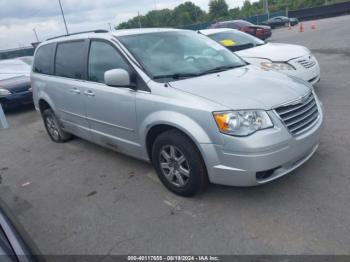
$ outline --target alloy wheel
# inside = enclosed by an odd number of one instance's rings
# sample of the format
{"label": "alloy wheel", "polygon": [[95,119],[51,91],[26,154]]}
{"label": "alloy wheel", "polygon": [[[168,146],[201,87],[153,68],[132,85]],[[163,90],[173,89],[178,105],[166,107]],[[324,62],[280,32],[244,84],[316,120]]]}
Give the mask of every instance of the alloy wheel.
{"label": "alloy wheel", "polygon": [[159,157],[160,168],[163,174],[169,182],[173,185],[177,187],[184,187],[188,183],[190,176],[190,167],[187,160],[185,156],[181,150],[175,146],[171,145],[166,145],[162,147],[160,152]]}
{"label": "alloy wheel", "polygon": [[59,131],[57,126],[53,118],[49,116],[45,118],[45,120],[48,131],[51,136],[54,140],[58,140],[59,138]]}

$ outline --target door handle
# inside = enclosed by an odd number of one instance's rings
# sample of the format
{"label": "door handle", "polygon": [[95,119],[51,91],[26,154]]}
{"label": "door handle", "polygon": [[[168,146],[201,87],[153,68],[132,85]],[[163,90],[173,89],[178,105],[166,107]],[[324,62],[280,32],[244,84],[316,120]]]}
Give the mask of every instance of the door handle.
{"label": "door handle", "polygon": [[96,95],[90,90],[87,91],[85,91],[84,94],[88,96],[92,96],[92,97]]}
{"label": "door handle", "polygon": [[75,88],[74,88],[70,90],[71,93],[76,94],[80,94],[81,92],[79,89]]}

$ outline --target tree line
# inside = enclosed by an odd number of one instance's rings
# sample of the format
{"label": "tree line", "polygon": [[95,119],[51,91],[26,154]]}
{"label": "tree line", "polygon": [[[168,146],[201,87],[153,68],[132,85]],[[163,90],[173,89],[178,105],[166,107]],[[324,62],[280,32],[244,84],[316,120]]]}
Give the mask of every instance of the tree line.
{"label": "tree line", "polygon": [[[153,10],[144,15],[139,15],[119,24],[115,29],[123,29],[143,27],[179,27],[192,24],[203,23],[214,21],[239,19],[249,16],[262,14],[264,13],[263,0],[252,3],[248,0],[245,0],[242,7],[240,7],[230,9],[226,1],[224,0],[209,0],[209,11],[206,12],[192,2],[190,1],[185,2],[172,9]],[[347,0],[268,0],[269,10],[271,12],[279,11],[288,9],[292,10],[311,7],[349,1]]]}

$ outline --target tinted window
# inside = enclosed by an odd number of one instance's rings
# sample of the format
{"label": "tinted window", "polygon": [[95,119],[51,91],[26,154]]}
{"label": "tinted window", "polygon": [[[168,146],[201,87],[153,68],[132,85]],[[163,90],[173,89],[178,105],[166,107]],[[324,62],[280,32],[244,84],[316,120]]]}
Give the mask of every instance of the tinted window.
{"label": "tinted window", "polygon": [[235,22],[240,26],[253,26],[255,25],[251,23],[243,20],[239,20]]}
{"label": "tinted window", "polygon": [[35,57],[34,65],[33,68],[34,72],[45,74],[50,74],[51,72],[51,61],[52,55],[54,51],[54,44],[48,44],[50,45],[41,46],[37,51]]}
{"label": "tinted window", "polygon": [[98,41],[92,41],[89,54],[88,78],[91,81],[97,82],[104,83],[104,73],[109,70],[114,69],[121,68],[129,71],[129,67],[117,50],[109,44],[104,42]]}
{"label": "tinted window", "polygon": [[84,67],[85,69],[84,63],[85,45],[84,41],[78,41],[74,42],[61,43],[57,45],[57,49],[55,63],[55,75],[59,76],[78,79],[82,79],[84,76]]}

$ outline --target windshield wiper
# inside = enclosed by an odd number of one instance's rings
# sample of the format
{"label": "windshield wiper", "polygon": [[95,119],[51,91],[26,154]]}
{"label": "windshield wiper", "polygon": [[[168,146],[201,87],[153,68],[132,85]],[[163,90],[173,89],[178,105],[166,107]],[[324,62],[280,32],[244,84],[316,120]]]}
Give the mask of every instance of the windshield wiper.
{"label": "windshield wiper", "polygon": [[170,78],[175,79],[186,78],[199,76],[201,74],[191,73],[174,73],[176,74],[160,75],[153,76],[153,79],[155,79]]}
{"label": "windshield wiper", "polygon": [[241,64],[243,65],[231,66],[221,66],[214,68],[208,70],[200,73],[179,73],[164,75],[159,75],[153,76],[153,79],[158,79],[169,78],[174,79],[187,78],[200,76],[208,74],[220,72],[228,70],[235,68],[241,67],[247,65],[245,64]]}
{"label": "windshield wiper", "polygon": [[208,70],[201,73],[200,75],[202,75],[214,73],[220,72],[228,70],[235,68],[241,67],[247,65],[245,64],[241,64],[243,65],[231,66],[221,66],[211,69]]}

